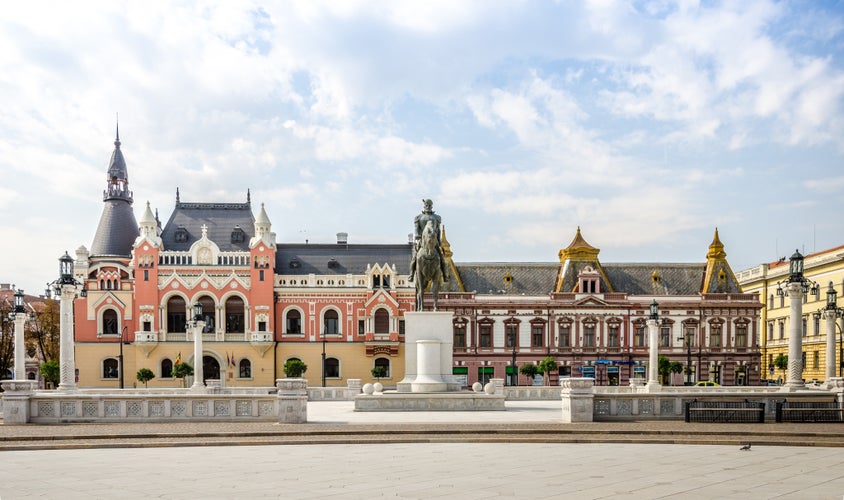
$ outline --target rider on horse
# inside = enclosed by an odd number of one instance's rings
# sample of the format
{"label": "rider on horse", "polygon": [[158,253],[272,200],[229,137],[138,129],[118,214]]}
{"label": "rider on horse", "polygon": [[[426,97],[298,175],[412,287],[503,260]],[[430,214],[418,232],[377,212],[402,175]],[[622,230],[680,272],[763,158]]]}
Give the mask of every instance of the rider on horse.
{"label": "rider on horse", "polygon": [[416,265],[416,256],[421,244],[422,233],[427,223],[431,222],[435,231],[437,242],[435,247],[439,257],[439,264],[442,274],[442,282],[448,282],[447,274],[443,255],[441,239],[441,217],[433,212],[432,208],[433,202],[429,199],[423,199],[423,212],[414,218],[414,235],[415,241],[414,250],[410,266],[410,270],[409,281],[413,281],[415,277]]}

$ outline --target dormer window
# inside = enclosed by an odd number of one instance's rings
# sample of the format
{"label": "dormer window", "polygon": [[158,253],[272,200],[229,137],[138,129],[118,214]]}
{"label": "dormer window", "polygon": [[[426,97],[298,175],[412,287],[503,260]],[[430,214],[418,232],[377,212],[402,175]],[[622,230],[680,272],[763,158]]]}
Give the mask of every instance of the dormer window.
{"label": "dormer window", "polygon": [[289,266],[291,269],[295,269],[299,268],[301,264],[300,263],[298,259],[293,259],[289,261]]}
{"label": "dormer window", "polygon": [[591,294],[596,294],[600,293],[600,276],[598,271],[589,266],[585,266],[578,275],[579,280],[578,287],[580,293]]}
{"label": "dormer window", "polygon": [[236,226],[232,231],[231,236],[231,243],[241,243],[245,241],[246,234],[240,226]]}
{"label": "dormer window", "polygon": [[327,264],[328,268],[333,269],[337,268],[338,267],[338,263],[336,259],[334,258],[330,258]]}
{"label": "dormer window", "polygon": [[175,242],[179,243],[183,243],[187,242],[188,238],[188,231],[183,226],[179,226],[175,231],[174,238]]}

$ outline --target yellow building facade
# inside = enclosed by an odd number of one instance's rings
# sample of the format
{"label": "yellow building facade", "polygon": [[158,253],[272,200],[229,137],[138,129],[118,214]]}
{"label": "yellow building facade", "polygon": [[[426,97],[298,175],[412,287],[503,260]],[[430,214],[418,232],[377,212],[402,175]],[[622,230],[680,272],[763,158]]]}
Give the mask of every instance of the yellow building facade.
{"label": "yellow building facade", "polygon": [[[827,328],[826,320],[823,314],[827,304],[827,294],[831,285],[837,293],[837,307],[844,305],[844,246],[841,246],[806,255],[804,262],[804,277],[818,285],[818,294],[809,293],[804,295],[802,313],[802,336],[803,378],[807,381],[821,381],[825,379]],[[760,335],[760,346],[762,367],[769,380],[787,380],[787,374],[774,366],[774,361],[780,354],[788,356],[790,300],[786,293],[778,293],[781,284],[787,281],[789,276],[789,261],[787,257],[778,261],[764,264],[737,273],[737,278],[744,293],[756,293],[763,304],[760,321],[764,329],[764,334]],[[837,318],[834,329],[837,376],[842,376],[842,360],[841,355],[844,324],[841,318]]]}

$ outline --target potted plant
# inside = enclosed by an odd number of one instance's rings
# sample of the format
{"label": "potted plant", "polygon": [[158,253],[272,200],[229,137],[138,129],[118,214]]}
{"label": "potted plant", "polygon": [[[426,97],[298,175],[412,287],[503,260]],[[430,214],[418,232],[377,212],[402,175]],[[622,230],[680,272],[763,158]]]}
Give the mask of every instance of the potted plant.
{"label": "potted plant", "polygon": [[307,370],[307,365],[299,359],[291,359],[284,363],[283,370],[286,377],[291,378],[300,378]]}

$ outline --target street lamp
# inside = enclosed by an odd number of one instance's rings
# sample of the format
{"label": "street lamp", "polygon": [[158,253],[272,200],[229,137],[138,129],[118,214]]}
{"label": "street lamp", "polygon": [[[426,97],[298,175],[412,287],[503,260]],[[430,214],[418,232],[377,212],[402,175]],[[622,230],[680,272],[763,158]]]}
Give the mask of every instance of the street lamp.
{"label": "street lamp", "polygon": [[322,336],[322,388],[326,387],[326,341],[327,325],[325,325]]}
{"label": "street lamp", "polygon": [[118,365],[119,373],[119,389],[124,389],[124,376],[123,353],[123,349],[124,337],[129,325],[123,327],[120,338],[119,343]]}
{"label": "street lamp", "polygon": [[204,388],[203,344],[202,336],[205,325],[205,321],[203,321],[203,308],[201,302],[197,302],[192,305],[193,313],[192,320],[190,323],[193,330],[194,340],[194,382],[191,389],[198,391]]}
{"label": "street lamp", "polygon": [[64,255],[59,258],[59,278],[48,284],[60,298],[60,380],[59,389],[65,391],[76,391],[76,379],[74,344],[74,333],[73,302],[76,297],[87,297],[87,292],[84,287],[84,282],[78,281],[73,277],[73,260],[66,251]]}
{"label": "street lamp", "polygon": [[689,386],[693,385],[692,381],[691,358],[692,350],[691,352],[692,345],[694,341],[694,336],[688,329],[683,336],[678,338],[678,340],[683,341],[687,348],[686,382],[685,385]]}
{"label": "street lamp", "polygon": [[649,307],[649,318],[647,322],[649,333],[649,354],[648,379],[647,386],[650,390],[657,391],[661,388],[658,378],[658,329],[657,327],[659,319],[659,305],[654,298]]}
{"label": "street lamp", "polygon": [[512,364],[511,385],[518,386],[518,373],[516,365],[516,358],[517,354],[516,349],[516,341],[515,334],[512,334]]}
{"label": "street lamp", "polygon": [[790,257],[788,281],[778,283],[777,292],[778,296],[788,295],[790,299],[789,332],[788,365],[789,371],[786,385],[792,390],[804,387],[802,375],[803,371],[802,360],[802,299],[804,294],[809,293],[816,295],[820,294],[818,284],[804,277],[804,257],[798,250]]}
{"label": "street lamp", "polygon": [[842,377],[842,369],[844,369],[844,333],[837,321],[838,318],[844,317],[844,309],[837,306],[837,293],[831,280],[828,287],[825,313],[827,321],[827,369],[826,378],[834,377],[835,373],[835,326],[839,331],[839,377]]}

